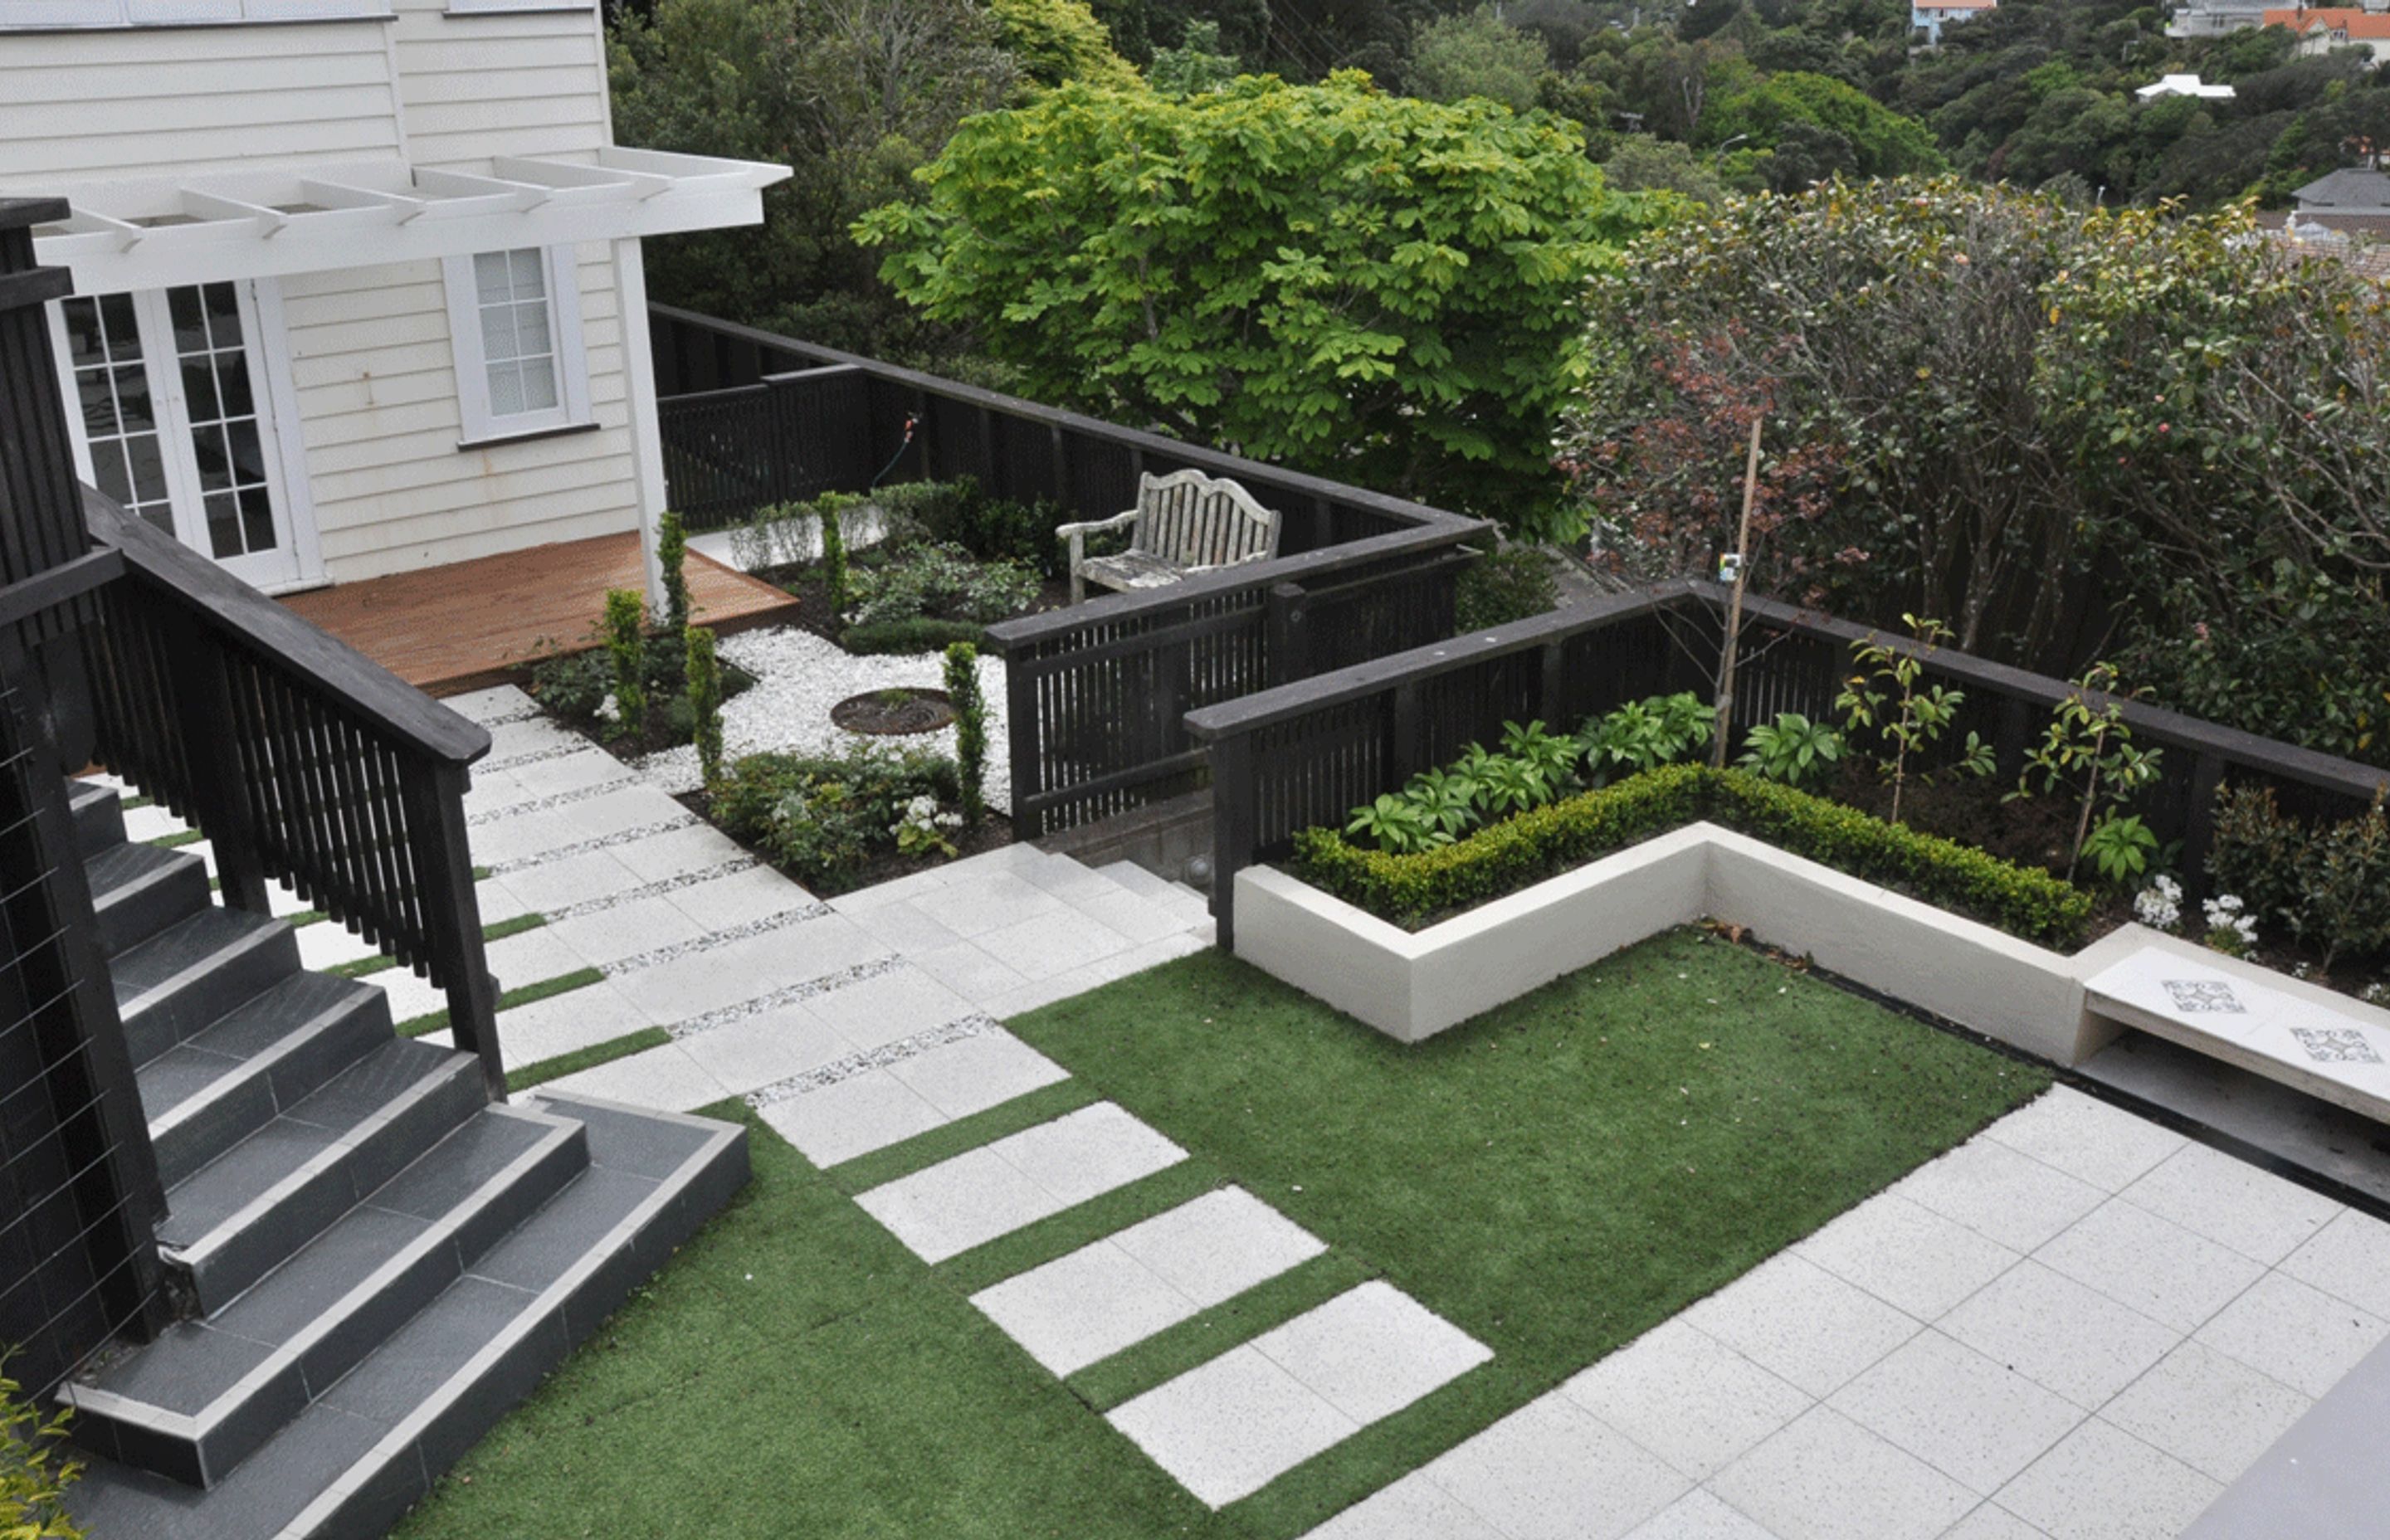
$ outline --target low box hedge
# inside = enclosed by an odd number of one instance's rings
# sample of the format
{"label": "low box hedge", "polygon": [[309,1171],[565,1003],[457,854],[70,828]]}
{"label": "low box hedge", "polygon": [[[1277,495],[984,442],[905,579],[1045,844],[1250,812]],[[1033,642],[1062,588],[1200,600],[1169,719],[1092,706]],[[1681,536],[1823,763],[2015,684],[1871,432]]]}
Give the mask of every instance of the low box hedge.
{"label": "low box hedge", "polygon": [[1408,930],[1517,891],[1599,856],[1704,818],[1857,878],[1883,885],[2051,948],[2069,952],[2081,943],[2093,905],[2092,895],[2040,869],[2020,866],[1960,842],[1889,823],[1858,810],[1739,771],[1682,764],[1664,766],[1491,824],[1449,846],[1397,855],[1355,846],[1333,829],[1313,828],[1296,835],[1294,869],[1305,881]]}
{"label": "low box hedge", "polygon": [[984,643],[984,627],[975,622],[923,617],[851,626],[842,635],[839,642],[844,650],[854,655],[942,653],[949,646],[959,641],[977,647]]}

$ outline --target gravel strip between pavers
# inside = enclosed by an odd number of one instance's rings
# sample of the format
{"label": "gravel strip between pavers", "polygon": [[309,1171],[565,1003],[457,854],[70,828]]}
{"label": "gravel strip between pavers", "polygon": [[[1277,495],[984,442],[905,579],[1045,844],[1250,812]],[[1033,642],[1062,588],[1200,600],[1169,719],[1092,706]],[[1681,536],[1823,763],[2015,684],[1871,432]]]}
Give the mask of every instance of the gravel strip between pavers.
{"label": "gravel strip between pavers", "polygon": [[854,1054],[747,1094],[744,1099],[752,1108],[760,1109],[838,1084],[861,1073],[913,1059],[935,1048],[1002,1029],[994,1018],[975,1013],[867,1051]]}

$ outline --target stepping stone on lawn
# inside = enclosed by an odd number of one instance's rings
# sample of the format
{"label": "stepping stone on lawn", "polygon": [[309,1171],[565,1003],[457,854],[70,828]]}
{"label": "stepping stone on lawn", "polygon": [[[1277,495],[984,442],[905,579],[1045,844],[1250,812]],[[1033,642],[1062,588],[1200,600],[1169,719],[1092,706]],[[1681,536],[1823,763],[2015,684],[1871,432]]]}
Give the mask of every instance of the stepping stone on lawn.
{"label": "stepping stone on lawn", "polygon": [[1107,1415],[1110,1420],[1191,1493],[1214,1509],[1241,1498],[1367,1425],[1399,1410],[1493,1356],[1489,1350],[1388,1284],[1373,1280],[1124,1404]]}
{"label": "stepping stone on lawn", "polygon": [[1242,1190],[1224,1187],[980,1292],[970,1301],[1057,1376],[1070,1375],[1325,1251],[1325,1244]]}
{"label": "stepping stone on lawn", "polygon": [[933,1264],[1183,1161],[1186,1152],[1113,1103],[1095,1104],[864,1192],[855,1201],[925,1260]]}

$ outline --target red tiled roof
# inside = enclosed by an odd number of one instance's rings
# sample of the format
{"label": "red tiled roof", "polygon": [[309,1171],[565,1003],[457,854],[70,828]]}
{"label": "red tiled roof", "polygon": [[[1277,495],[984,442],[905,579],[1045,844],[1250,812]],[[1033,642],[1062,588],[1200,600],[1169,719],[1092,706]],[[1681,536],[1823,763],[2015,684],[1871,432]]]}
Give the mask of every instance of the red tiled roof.
{"label": "red tiled roof", "polygon": [[2390,39],[2390,14],[2373,13],[2352,7],[2316,7],[2308,8],[2269,8],[2264,12],[2263,25],[2281,26],[2303,35],[2320,31],[2344,33],[2351,39]]}

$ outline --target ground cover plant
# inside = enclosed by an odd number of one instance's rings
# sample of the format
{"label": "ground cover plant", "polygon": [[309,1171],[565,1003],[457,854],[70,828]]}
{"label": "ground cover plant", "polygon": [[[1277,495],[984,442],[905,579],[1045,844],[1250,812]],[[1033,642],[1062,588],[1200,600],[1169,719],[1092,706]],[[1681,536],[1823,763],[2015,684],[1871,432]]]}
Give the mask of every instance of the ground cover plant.
{"label": "ground cover plant", "polygon": [[[518,1534],[762,1540],[790,1534],[1293,1538],[1732,1278],[2047,1086],[2045,1072],[1894,1014],[1755,952],[1693,930],[1661,936],[1416,1047],[1394,1044],[1235,960],[1206,953],[1017,1019],[1014,1030],[1073,1072],[1073,1080],[819,1174],[734,1104],[754,1130],[755,1182],[583,1349],[472,1452],[396,1533],[404,1540]],[[1370,1276],[1381,1276],[1495,1351],[1493,1361],[1214,1515],[1189,1496],[1096,1414]],[[965,1301],[971,1291],[1228,1181],[1260,1197],[1329,1243],[1326,1256],[1058,1383]],[[1182,1164],[939,1264],[921,1264],[845,1196],[1099,1097],[1114,1099],[1191,1152]]]}
{"label": "ground cover plant", "polygon": [[956,760],[926,751],[864,745],[840,756],[769,752],[741,757],[706,792],[707,812],[718,826],[815,892],[833,894],[897,874],[896,858],[951,859],[978,821],[965,816],[966,804]]}

